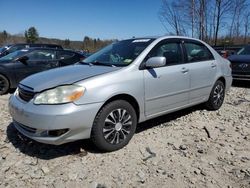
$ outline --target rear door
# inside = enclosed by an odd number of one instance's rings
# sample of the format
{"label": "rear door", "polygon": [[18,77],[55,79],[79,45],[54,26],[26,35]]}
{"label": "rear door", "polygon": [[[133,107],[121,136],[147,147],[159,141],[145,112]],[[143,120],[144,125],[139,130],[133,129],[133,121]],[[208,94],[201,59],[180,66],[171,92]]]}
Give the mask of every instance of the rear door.
{"label": "rear door", "polygon": [[184,40],[183,43],[184,48],[186,52],[186,62],[188,65],[188,67],[190,75],[190,97],[189,95],[190,100],[189,103],[198,103],[203,101],[208,98],[212,85],[214,84],[217,70],[217,64],[212,54],[207,47],[203,44],[197,41],[191,40]]}
{"label": "rear door", "polygon": [[159,42],[152,50],[148,55],[145,61],[151,57],[166,57],[166,66],[157,68],[143,70],[144,72],[145,98],[145,115],[148,117],[163,113],[169,111],[182,107],[188,104],[189,89],[190,83],[190,77],[188,69],[184,63],[180,41],[179,39],[170,39]]}
{"label": "rear door", "polygon": [[58,67],[59,62],[58,62],[56,58],[56,54],[55,50],[51,49],[52,50],[42,49],[36,49],[25,55],[29,58],[28,59],[26,62],[23,62],[17,61],[15,67],[16,76],[17,82],[21,81],[23,79],[28,76],[32,74],[50,69]]}

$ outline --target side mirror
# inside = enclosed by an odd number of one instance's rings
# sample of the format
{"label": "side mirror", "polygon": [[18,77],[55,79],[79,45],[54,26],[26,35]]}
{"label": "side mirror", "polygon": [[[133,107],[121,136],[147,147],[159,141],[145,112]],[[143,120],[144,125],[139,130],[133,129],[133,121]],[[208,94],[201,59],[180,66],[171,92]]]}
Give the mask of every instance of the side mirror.
{"label": "side mirror", "polygon": [[29,58],[28,56],[23,56],[16,59],[16,60],[21,62],[25,64],[27,64],[27,62]]}
{"label": "side mirror", "polygon": [[145,64],[146,68],[155,68],[162,67],[166,65],[166,58],[164,57],[152,57],[148,59]]}

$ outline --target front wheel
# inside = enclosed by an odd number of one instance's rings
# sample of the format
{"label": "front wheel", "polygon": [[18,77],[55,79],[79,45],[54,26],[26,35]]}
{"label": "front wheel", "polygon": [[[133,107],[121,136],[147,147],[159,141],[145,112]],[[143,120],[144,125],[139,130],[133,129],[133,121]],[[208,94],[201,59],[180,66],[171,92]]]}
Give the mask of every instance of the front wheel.
{"label": "front wheel", "polygon": [[0,74],[0,95],[6,94],[9,89],[9,83],[8,79],[4,76]]}
{"label": "front wheel", "polygon": [[133,135],[134,135],[137,123],[137,118],[136,113],[134,109],[131,104],[126,101],[122,100],[117,100],[109,103],[104,106],[98,113],[94,121],[91,134],[91,139],[98,149],[105,151],[112,151],[120,149],[128,144]]}
{"label": "front wheel", "polygon": [[206,107],[210,110],[218,110],[222,105],[224,100],[225,94],[225,86],[223,82],[219,80],[217,80],[213,87],[209,97],[209,99],[206,103]]}

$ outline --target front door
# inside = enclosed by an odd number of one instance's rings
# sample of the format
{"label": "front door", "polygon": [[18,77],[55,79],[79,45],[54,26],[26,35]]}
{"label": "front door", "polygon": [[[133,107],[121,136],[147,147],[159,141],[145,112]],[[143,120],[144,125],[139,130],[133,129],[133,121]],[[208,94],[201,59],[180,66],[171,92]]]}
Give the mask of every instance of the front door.
{"label": "front door", "polygon": [[156,45],[148,55],[146,59],[152,57],[166,57],[166,66],[158,68],[148,69],[143,70],[144,72],[145,96],[145,115],[148,117],[158,115],[175,110],[188,104],[189,95],[190,79],[189,71],[184,63],[180,42],[178,41],[173,41],[165,40]]}
{"label": "front door", "polygon": [[56,60],[56,58],[55,51],[51,50],[34,50],[24,56],[27,56],[28,58],[29,59],[25,62],[16,61],[15,70],[17,83],[21,81],[23,79],[33,74],[44,71],[49,69],[54,68],[58,66],[58,60]]}

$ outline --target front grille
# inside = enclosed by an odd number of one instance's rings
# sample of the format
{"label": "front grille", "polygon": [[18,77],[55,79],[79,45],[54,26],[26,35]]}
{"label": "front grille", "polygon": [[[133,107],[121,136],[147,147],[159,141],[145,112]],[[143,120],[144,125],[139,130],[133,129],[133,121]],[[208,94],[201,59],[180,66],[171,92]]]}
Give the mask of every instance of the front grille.
{"label": "front grille", "polygon": [[23,88],[19,86],[18,89],[18,94],[21,99],[27,102],[28,102],[34,97],[35,93],[31,91],[26,90]]}
{"label": "front grille", "polygon": [[232,64],[232,69],[234,72],[238,72],[236,71],[241,72],[250,72],[250,64],[248,63],[241,62],[243,63],[239,62],[231,62]]}

